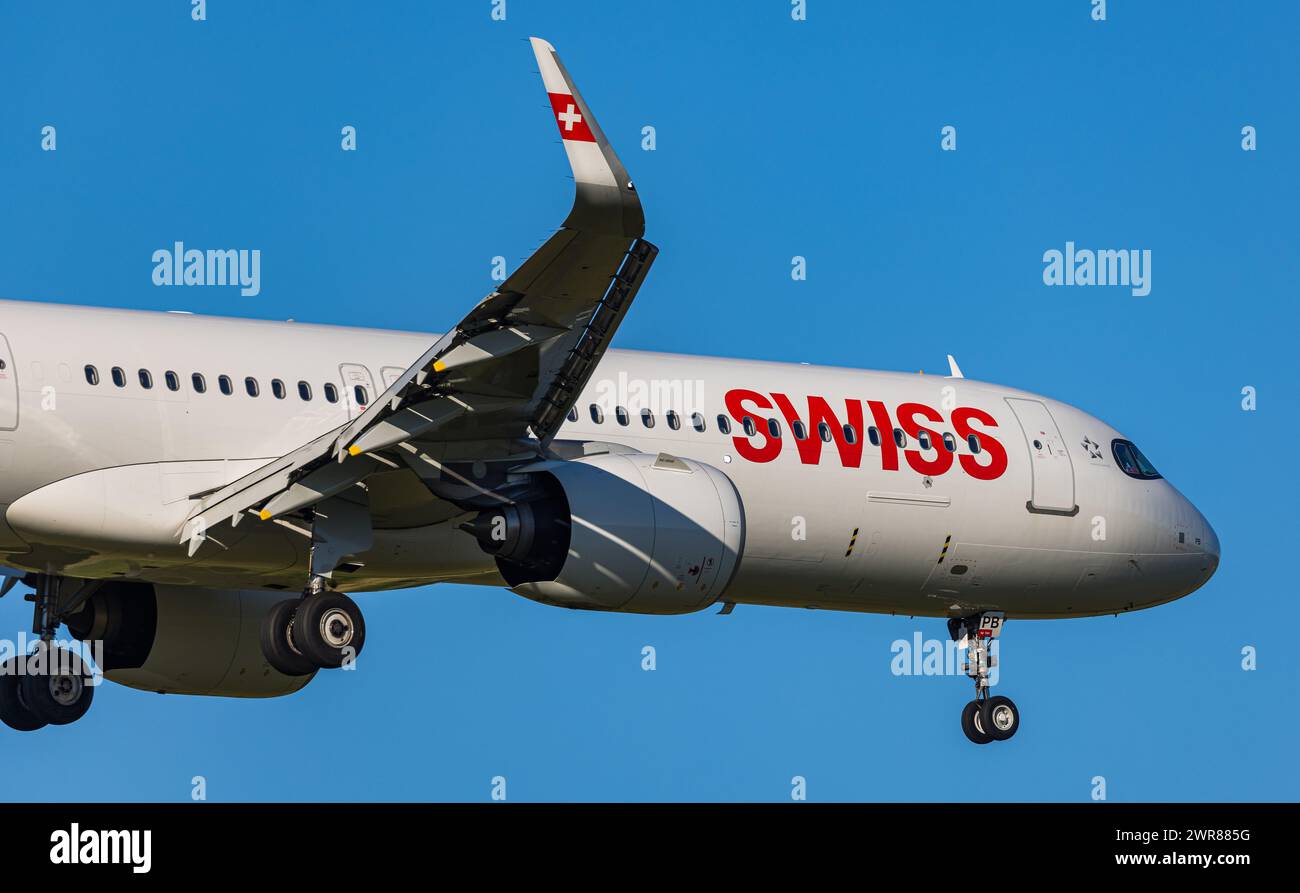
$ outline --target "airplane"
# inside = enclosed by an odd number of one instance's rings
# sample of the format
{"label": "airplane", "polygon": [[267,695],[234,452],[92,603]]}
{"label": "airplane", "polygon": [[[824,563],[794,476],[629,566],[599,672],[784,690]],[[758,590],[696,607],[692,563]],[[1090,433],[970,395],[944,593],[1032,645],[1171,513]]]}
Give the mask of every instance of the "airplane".
{"label": "airplane", "polygon": [[365,643],[365,620],[351,594],[451,582],[503,587],[548,606],[665,615],[757,605],[944,618],[976,692],[961,712],[961,729],[976,744],[1008,740],[1021,723],[1015,702],[989,691],[994,647],[1008,620],[1086,617],[1145,609],[1186,596],[1207,582],[1219,565],[1219,542],[1208,521],[1121,432],[1077,408],[1027,391],[966,379],[951,356],[947,377],[613,349],[609,346],[657,256],[634,184],[550,43],[529,39],[575,181],[574,205],[559,230],[448,332],[431,334],[9,301],[0,305],[0,596],[22,582],[32,588],[34,650],[12,656],[0,669],[0,721],[21,732],[71,723],[87,712],[98,680],[71,653],[88,641],[103,679],[150,692],[268,698],[298,692],[321,670],[354,664]]}

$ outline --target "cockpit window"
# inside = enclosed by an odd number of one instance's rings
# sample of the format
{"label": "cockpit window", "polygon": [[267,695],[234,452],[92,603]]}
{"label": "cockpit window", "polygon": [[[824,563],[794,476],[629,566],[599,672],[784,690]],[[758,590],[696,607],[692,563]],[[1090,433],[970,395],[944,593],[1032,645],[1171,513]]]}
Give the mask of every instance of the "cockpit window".
{"label": "cockpit window", "polygon": [[1129,441],[1116,439],[1112,441],[1112,449],[1117,465],[1127,475],[1136,479],[1147,480],[1157,479],[1161,477],[1154,467],[1135,445]]}

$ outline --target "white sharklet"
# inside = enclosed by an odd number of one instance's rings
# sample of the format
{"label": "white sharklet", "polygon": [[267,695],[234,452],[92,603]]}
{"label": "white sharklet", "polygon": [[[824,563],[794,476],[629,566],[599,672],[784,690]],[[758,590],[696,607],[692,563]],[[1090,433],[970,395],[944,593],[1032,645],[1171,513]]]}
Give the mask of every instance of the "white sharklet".
{"label": "white sharklet", "polygon": [[[565,109],[556,111],[566,116],[563,122],[557,116],[557,124],[572,170],[578,195],[573,211],[565,223],[566,228],[591,229],[639,238],[644,233],[644,221],[639,200],[625,168],[614,152],[586,102],[578,91],[553,46],[542,38],[530,38],[548,97],[564,97]],[[580,129],[571,125],[567,108],[569,99],[575,107],[574,114],[581,116],[581,124],[591,133],[592,140],[571,138]],[[603,219],[601,225],[593,222],[599,217]]]}
{"label": "white sharklet", "polygon": [[554,110],[562,117],[560,131],[564,147],[571,165],[575,182],[581,184],[615,188],[619,186],[616,174],[602,152],[598,140],[574,139],[566,135],[576,132],[575,123],[584,125],[579,132],[589,130],[594,137],[599,129],[590,110],[574,89],[552,45],[541,38],[530,38],[548,97],[564,97],[566,101]]}

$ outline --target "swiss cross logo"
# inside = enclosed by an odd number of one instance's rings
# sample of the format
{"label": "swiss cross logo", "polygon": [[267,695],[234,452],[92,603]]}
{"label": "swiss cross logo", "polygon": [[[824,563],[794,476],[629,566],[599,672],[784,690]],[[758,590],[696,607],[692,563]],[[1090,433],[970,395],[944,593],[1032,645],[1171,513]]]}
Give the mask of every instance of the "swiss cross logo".
{"label": "swiss cross logo", "polygon": [[595,142],[595,138],[585,117],[580,110],[573,96],[566,94],[549,93],[548,95],[563,139],[580,141]]}

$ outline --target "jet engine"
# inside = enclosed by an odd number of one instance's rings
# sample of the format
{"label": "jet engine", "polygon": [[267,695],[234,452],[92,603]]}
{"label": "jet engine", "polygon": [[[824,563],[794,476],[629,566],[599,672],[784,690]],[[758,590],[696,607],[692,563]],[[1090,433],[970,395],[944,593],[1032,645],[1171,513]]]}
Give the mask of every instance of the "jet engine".
{"label": "jet engine", "polygon": [[132,688],[163,693],[241,697],[273,697],[292,693],[303,687],[313,676],[288,677],[266,663],[260,644],[260,624],[272,605],[286,597],[282,592],[212,589],[113,580],[97,590],[77,612],[65,619],[69,632],[79,640],[103,641],[101,667],[106,678]]}
{"label": "jet engine", "polygon": [[665,454],[611,453],[571,460],[545,462],[521,470],[534,476],[533,497],[483,512],[465,527],[496,560],[500,572],[514,592],[540,602],[566,607],[650,614],[676,614],[697,611],[717,601],[731,580],[742,550],[744,533],[743,509],[735,486],[723,472],[706,464]]}

